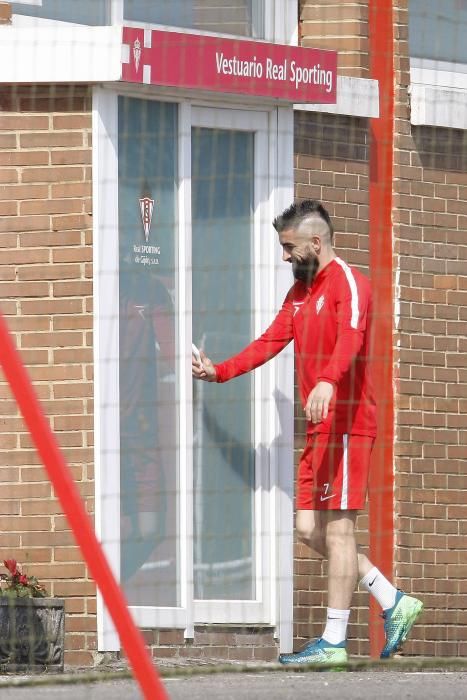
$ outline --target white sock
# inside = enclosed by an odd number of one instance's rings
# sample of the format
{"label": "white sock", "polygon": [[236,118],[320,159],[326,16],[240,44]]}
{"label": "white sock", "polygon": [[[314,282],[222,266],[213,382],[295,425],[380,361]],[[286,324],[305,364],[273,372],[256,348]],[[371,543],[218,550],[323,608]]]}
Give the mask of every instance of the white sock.
{"label": "white sock", "polygon": [[330,608],[327,608],[327,617],[326,626],[322,636],[323,639],[332,644],[338,644],[346,640],[346,633],[350,612],[350,610],[342,610]]}
{"label": "white sock", "polygon": [[360,581],[360,585],[373,595],[384,610],[390,609],[394,606],[397,592],[397,590],[385,576],[374,566]]}

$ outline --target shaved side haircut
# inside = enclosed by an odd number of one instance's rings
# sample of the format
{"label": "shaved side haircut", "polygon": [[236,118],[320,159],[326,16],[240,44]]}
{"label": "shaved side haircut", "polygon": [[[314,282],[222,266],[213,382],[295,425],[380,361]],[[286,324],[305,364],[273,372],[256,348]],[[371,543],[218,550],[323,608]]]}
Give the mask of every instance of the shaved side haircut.
{"label": "shaved side haircut", "polygon": [[280,233],[288,229],[298,230],[303,226],[307,226],[318,220],[326,224],[331,245],[333,243],[334,231],[330,216],[324,206],[317,200],[302,200],[304,201],[294,203],[286,209],[274,219],[273,224],[276,231]]}

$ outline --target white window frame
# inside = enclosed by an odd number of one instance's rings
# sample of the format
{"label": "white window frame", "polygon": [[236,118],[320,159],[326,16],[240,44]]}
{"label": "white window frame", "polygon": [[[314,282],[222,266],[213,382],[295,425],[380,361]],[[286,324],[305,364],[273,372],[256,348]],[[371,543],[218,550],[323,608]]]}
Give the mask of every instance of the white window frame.
{"label": "white window frame", "polygon": [[[256,553],[263,552],[256,568],[259,599],[255,601],[193,601],[192,504],[188,486],[192,481],[192,397],[190,364],[191,316],[191,280],[189,272],[179,283],[180,298],[178,311],[180,347],[186,347],[185,356],[180,359],[181,394],[180,399],[180,437],[187,440],[181,445],[180,484],[183,499],[180,510],[182,531],[180,556],[181,594],[180,608],[130,607],[135,621],[142,627],[184,628],[186,637],[193,637],[194,623],[276,624],[282,650],[290,650],[292,642],[293,542],[292,538],[293,371],[292,348],[285,349],[278,362],[272,361],[255,374],[255,390],[262,394],[255,407],[255,444],[258,454],[269,453],[269,459],[258,462],[256,490],[257,536],[266,531],[262,548],[256,547]],[[95,398],[96,528],[115,572],[119,571],[119,482],[118,427],[119,422],[118,367],[119,341],[118,320],[118,214],[116,205],[119,184],[104,175],[118,172],[117,152],[118,136],[117,112],[119,93],[142,98],[143,94],[136,87],[122,86],[118,91],[95,87],[93,102],[94,232],[95,360]],[[191,270],[191,233],[188,213],[191,194],[189,179],[192,110],[196,124],[215,124],[220,114],[228,109],[236,127],[252,130],[255,119],[261,119],[263,136],[257,138],[255,148],[268,149],[269,179],[260,195],[262,202],[255,215],[260,226],[262,240],[256,239],[256,265],[260,249],[264,283],[259,284],[259,270],[255,277],[255,305],[262,313],[255,315],[255,334],[270,322],[290,285],[290,270],[281,262],[279,246],[274,245],[270,223],[275,214],[289,204],[293,197],[293,111],[291,106],[255,109],[241,104],[222,105],[220,98],[207,102],[196,101],[190,96],[176,98],[179,105],[179,219],[182,224],[179,234],[178,262],[180,269]],[[120,649],[119,640],[99,594],[98,599],[98,647],[102,650]],[[144,94],[145,98],[161,99],[160,95]]]}

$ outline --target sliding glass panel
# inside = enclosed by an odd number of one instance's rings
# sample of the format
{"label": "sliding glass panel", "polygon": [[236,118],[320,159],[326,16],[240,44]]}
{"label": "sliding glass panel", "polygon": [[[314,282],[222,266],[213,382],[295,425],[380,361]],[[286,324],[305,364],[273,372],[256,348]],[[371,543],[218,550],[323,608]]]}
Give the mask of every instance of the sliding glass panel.
{"label": "sliding glass panel", "polygon": [[[245,346],[252,338],[252,303],[254,179],[254,134],[250,132],[202,128],[193,128],[192,136],[193,339],[215,362],[227,358]],[[254,501],[255,481],[253,414],[253,379],[250,373],[223,385],[194,383],[194,565],[195,599],[255,599]]]}
{"label": "sliding glass panel", "polygon": [[[177,105],[119,97],[119,189],[120,331],[120,434],[121,508],[121,577],[131,605],[174,606],[179,605],[178,559],[178,477],[176,307],[177,175]],[[107,202],[105,206],[115,206],[115,202]]]}
{"label": "sliding glass panel", "polygon": [[177,27],[194,29],[241,36],[264,38],[264,0],[169,0],[124,0],[124,18],[131,21],[152,23]]}

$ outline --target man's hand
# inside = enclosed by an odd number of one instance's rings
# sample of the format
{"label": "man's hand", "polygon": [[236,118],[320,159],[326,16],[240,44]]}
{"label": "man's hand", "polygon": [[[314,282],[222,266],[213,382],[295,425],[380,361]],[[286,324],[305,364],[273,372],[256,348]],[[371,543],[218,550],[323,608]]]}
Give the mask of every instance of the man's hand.
{"label": "man's hand", "polygon": [[206,356],[202,350],[200,352],[200,357],[201,361],[198,361],[194,354],[192,354],[192,374],[194,378],[209,382],[215,382],[217,378],[217,374],[213,364],[211,360]]}
{"label": "man's hand", "polygon": [[307,420],[315,424],[325,420],[328,414],[329,406],[331,400],[334,392],[334,388],[333,384],[324,381],[320,381],[309,394],[305,408],[305,412]]}

